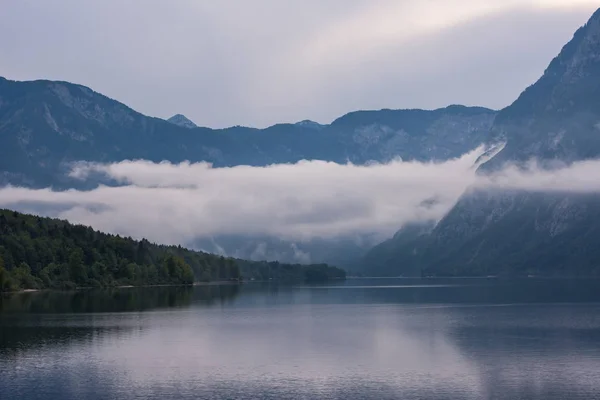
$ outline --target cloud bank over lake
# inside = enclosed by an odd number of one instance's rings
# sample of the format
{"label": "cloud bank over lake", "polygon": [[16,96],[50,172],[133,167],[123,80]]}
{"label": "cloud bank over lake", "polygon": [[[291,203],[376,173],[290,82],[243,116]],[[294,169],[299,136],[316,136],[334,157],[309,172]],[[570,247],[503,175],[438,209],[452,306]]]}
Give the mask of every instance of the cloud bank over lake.
{"label": "cloud bank over lake", "polygon": [[59,192],[46,189],[38,190],[14,187],[0,188],[0,207],[52,216],[91,226],[99,230],[170,244],[187,244],[196,238],[223,235],[271,235],[286,239],[298,240],[368,234],[386,239],[406,223],[441,219],[467,189],[502,190],[560,191],[579,193],[600,192],[600,161],[594,160],[556,166],[553,170],[543,170],[533,161],[523,167],[509,166],[489,176],[478,175],[474,166],[483,150],[479,148],[458,158],[444,162],[421,162],[397,160],[386,164],[358,165],[318,161],[302,161],[295,164],[279,164],[262,167],[240,166],[225,168],[214,168],[208,163],[154,163],[146,161],[126,161],[110,164],[81,163],[74,165],[70,175],[85,180],[92,174],[100,174],[117,181],[121,186],[103,186],[87,191],[71,190]]}

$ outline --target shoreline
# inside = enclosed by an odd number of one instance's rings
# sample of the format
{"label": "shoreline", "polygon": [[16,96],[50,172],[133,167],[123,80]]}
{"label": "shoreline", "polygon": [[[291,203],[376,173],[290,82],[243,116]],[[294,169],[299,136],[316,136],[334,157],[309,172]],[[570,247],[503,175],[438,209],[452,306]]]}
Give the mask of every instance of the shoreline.
{"label": "shoreline", "polygon": [[0,295],[8,294],[27,293],[31,293],[51,291],[63,292],[67,292],[100,289],[98,290],[117,289],[130,289],[143,288],[166,287],[187,287],[200,286],[223,285],[227,284],[236,285],[244,283],[246,281],[213,281],[211,282],[195,282],[192,284],[170,284],[138,285],[122,285],[103,287],[76,287],[73,289],[59,289],[53,288],[31,289],[21,289],[17,290],[0,292]]}
{"label": "shoreline", "polygon": [[142,285],[122,285],[103,287],[76,287],[73,289],[59,289],[53,288],[31,289],[22,289],[11,291],[0,292],[0,295],[5,294],[28,293],[51,291],[64,292],[74,291],[91,290],[123,289],[149,288],[162,287],[184,287],[207,286],[234,285],[240,285],[250,283],[269,283],[278,282],[280,281],[268,280],[221,280],[217,281],[201,282],[199,281],[192,284],[164,284]]}
{"label": "shoreline", "polygon": [[[90,290],[126,289],[150,288],[163,287],[184,287],[207,286],[234,285],[239,285],[251,283],[282,283],[281,281],[273,280],[232,280],[234,281],[227,280],[225,281],[195,282],[192,284],[165,284],[143,285],[135,286],[137,285],[122,285],[103,287],[76,287],[72,289],[43,288],[41,289],[23,289],[12,291],[8,291],[0,292],[0,295],[23,293],[32,293],[52,291],[59,292],[68,292]],[[347,278],[336,278],[329,281],[335,281],[346,280]],[[282,282],[285,283],[301,283],[299,282]],[[317,284],[322,282],[313,282]]]}

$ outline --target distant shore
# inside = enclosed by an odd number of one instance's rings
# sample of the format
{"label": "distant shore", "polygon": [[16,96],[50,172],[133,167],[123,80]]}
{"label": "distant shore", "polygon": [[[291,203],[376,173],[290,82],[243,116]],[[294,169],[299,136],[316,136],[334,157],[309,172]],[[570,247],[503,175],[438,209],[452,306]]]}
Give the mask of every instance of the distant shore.
{"label": "distant shore", "polygon": [[[205,286],[232,285],[237,285],[251,283],[268,283],[281,282],[276,280],[224,280],[204,282],[199,281],[192,284],[165,284],[143,285],[121,285],[102,287],[94,287],[88,286],[76,287],[72,289],[43,288],[41,289],[21,289],[12,291],[0,292],[0,294],[29,293],[48,291],[62,291],[66,292],[71,291],[101,289],[99,290],[110,289],[129,289],[142,288],[165,287],[182,287]],[[288,283],[301,283],[299,282],[285,282]],[[341,280],[337,278],[332,279],[333,280]]]}

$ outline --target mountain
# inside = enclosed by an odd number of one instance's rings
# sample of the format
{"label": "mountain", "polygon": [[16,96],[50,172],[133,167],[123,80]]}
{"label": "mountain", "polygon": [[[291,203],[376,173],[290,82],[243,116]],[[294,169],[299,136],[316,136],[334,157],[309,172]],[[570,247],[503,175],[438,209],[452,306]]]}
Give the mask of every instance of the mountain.
{"label": "mountain", "polygon": [[0,147],[3,155],[0,159],[0,183],[36,187],[70,188],[80,184],[66,176],[71,161],[117,162],[128,159],[143,159],[158,162],[166,160],[176,163],[187,160],[193,162],[208,161],[217,167],[239,165],[262,166],[277,163],[288,163],[308,159],[361,163],[372,161],[385,161],[396,158],[423,160],[454,158],[472,149],[485,141],[497,112],[483,108],[455,106],[430,111],[420,110],[396,110],[362,111],[347,114],[327,126],[305,121],[295,124],[278,124],[265,129],[258,129],[238,126],[225,129],[195,128],[182,127],[162,119],[145,116],[118,102],[83,86],[66,82],[44,80],[19,82],[1,78],[0,83]]}
{"label": "mountain", "polygon": [[310,120],[304,120],[296,123],[295,125],[311,128],[316,130],[320,130],[326,127],[326,126]]}
{"label": "mountain", "polygon": [[293,240],[264,235],[223,235],[207,238],[198,238],[192,241],[189,246],[206,252],[238,258],[259,261],[264,260],[306,264],[321,262],[346,268],[362,257],[368,250],[378,243],[380,239],[365,234],[352,236],[331,238],[314,238],[302,240]]}
{"label": "mountain", "polygon": [[[469,189],[456,205],[429,233],[409,232],[372,249],[362,262],[363,273],[370,273],[370,263],[377,267],[377,260],[386,260],[383,270],[375,268],[374,273],[389,275],[526,275],[533,274],[558,276],[573,275],[600,275],[600,196],[593,194],[551,193],[520,191],[489,191]],[[525,90],[513,104],[498,113],[491,130],[488,143],[503,143],[502,149],[479,167],[478,173],[485,174],[498,169],[507,163],[520,164],[535,157],[543,167],[550,168],[558,162],[567,165],[575,161],[600,157],[600,10],[598,10],[551,63],[537,82]]]}
{"label": "mountain", "polygon": [[166,120],[178,126],[186,128],[197,128],[198,126],[182,114],[177,114]]}
{"label": "mountain", "polygon": [[390,239],[378,244],[373,247],[358,261],[348,264],[353,271],[370,276],[421,276],[420,264],[415,261],[422,255],[417,253],[422,243],[431,233],[435,226],[433,221],[419,223],[412,223],[404,226]]}
{"label": "mountain", "polygon": [[[360,111],[347,114],[326,125],[307,120],[292,124],[279,124],[263,129],[237,126],[225,129],[190,127],[181,116],[175,116],[168,121],[143,115],[121,103],[83,86],[67,82],[42,80],[21,82],[0,79],[0,186],[8,184],[37,188],[50,186],[60,190],[72,188],[93,189],[100,181],[82,182],[68,177],[69,165],[73,161],[117,162],[130,159],[142,159],[158,162],[165,160],[176,163],[188,160],[192,162],[207,161],[218,167],[241,165],[263,166],[275,163],[291,163],[306,159],[315,159],[345,163],[349,161],[360,164],[375,161],[383,162],[399,157],[406,160],[443,160],[459,156],[485,142],[496,114],[493,110],[477,107],[452,106],[436,110],[398,110]],[[373,243],[362,238],[293,242],[271,237],[222,237],[212,238],[189,238],[188,245],[226,255],[257,260],[278,260],[293,263],[304,262],[327,262],[344,266],[349,259],[362,256]]]}
{"label": "mountain", "polygon": [[69,224],[65,221],[28,215],[8,210],[0,210],[0,291],[23,288],[72,288],[76,286],[91,286],[95,287],[123,285],[174,284],[191,284],[195,281],[228,280],[238,280],[242,275],[246,278],[304,281],[321,281],[344,278],[345,271],[325,265],[289,265],[278,263],[255,262],[233,259],[185,249],[180,246],[163,246],[99,232],[85,226]]}
{"label": "mountain", "polygon": [[507,146],[485,167],[491,169],[503,165],[506,161],[521,162],[533,157],[543,160],[560,160],[568,163],[573,161],[598,157],[600,153],[600,126],[598,116],[600,108],[600,10],[598,10],[585,25],[576,32],[573,38],[552,61],[538,81],[524,91],[514,103],[500,112],[491,130],[490,140],[505,141]]}

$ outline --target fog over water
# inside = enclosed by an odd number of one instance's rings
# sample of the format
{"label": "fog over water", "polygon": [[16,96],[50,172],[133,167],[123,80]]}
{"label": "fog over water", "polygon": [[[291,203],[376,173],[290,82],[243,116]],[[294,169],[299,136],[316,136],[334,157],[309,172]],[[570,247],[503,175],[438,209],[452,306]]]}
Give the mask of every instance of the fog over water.
{"label": "fog over water", "polygon": [[320,161],[303,161],[293,164],[280,164],[263,167],[243,166],[216,169],[205,163],[154,163],[146,161],[127,161],[111,164],[77,163],[70,174],[78,179],[87,179],[90,173],[100,173],[119,182],[122,186],[101,186],[89,191],[70,190],[61,192],[44,189],[37,190],[15,187],[0,188],[0,207],[9,208],[67,219],[72,222],[86,224],[100,230],[171,244],[184,244],[195,238],[219,235],[269,235],[292,239],[330,238],[367,233],[384,240],[408,222],[436,221],[442,218],[465,191],[473,189],[502,190],[557,191],[576,193],[600,192],[600,160],[581,161],[570,165],[557,165],[551,170],[538,168],[534,160],[522,167],[510,165],[490,175],[476,173],[476,163],[483,150],[479,148],[456,159],[443,162],[422,162],[397,160],[386,164],[357,165]]}

